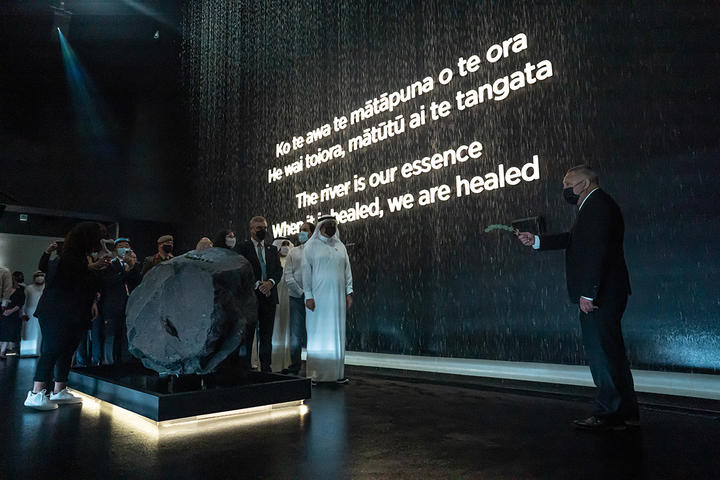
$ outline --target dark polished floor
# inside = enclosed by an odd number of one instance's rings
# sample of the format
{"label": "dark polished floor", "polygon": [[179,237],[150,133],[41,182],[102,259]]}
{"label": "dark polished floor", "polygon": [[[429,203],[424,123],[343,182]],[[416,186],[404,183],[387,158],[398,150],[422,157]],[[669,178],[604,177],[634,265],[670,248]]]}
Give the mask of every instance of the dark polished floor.
{"label": "dark polished floor", "polygon": [[0,363],[0,439],[0,479],[78,478],[169,479],[426,479],[720,479],[720,424],[711,404],[684,408],[682,399],[663,406],[656,402],[643,402],[641,430],[598,434],[572,430],[568,421],[586,414],[590,406],[583,393],[563,397],[555,392],[536,394],[481,385],[456,386],[426,379],[380,377],[366,370],[349,370],[352,380],[349,385],[314,388],[309,414],[189,435],[149,436],[110,414],[77,406],[65,406],[51,412],[34,412],[21,406],[32,380],[35,359],[9,359]]}

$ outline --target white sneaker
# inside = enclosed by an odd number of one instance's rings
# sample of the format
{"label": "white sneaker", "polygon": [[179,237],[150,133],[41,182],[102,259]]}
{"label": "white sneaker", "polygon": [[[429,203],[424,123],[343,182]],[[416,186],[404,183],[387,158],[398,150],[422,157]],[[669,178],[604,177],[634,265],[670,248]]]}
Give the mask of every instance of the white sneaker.
{"label": "white sneaker", "polygon": [[59,405],[62,404],[71,404],[82,403],[82,398],[73,395],[65,388],[59,392],[51,394],[49,400]]}
{"label": "white sneaker", "polygon": [[33,393],[32,391],[28,391],[28,395],[24,403],[24,406],[32,408],[43,411],[56,409],[58,406],[56,403],[50,402],[46,395],[46,390],[43,390],[37,393]]}

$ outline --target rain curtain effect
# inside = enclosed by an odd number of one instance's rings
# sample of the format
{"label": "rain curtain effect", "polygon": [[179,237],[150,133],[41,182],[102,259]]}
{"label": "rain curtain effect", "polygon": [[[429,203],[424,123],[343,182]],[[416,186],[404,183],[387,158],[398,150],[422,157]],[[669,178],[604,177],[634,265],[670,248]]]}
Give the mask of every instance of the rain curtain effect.
{"label": "rain curtain effect", "polygon": [[[623,324],[630,361],[639,368],[717,371],[719,304],[711,276],[720,266],[708,240],[720,231],[716,207],[720,194],[710,187],[718,172],[717,127],[704,123],[680,123],[686,98],[704,98],[691,107],[708,112],[718,88],[689,67],[705,69],[711,64],[696,38],[665,19],[656,7],[636,5],[621,8],[572,5],[562,2],[534,6],[525,2],[352,1],[245,2],[211,0],[186,3],[183,19],[182,73],[197,152],[194,174],[198,211],[191,231],[197,235],[231,223],[240,236],[246,235],[248,218],[261,213],[272,226],[302,221],[312,214],[368,209],[376,200],[384,214],[348,221],[341,226],[353,269],[356,299],[347,321],[348,350],[418,355],[578,364],[584,362],[577,315],[566,294],[562,252],[537,254],[524,249],[512,236],[483,229],[530,216],[543,216],[549,232],[567,231],[576,212],[562,201],[561,176],[572,166],[585,162],[599,171],[602,185],[622,206],[626,224],[625,247],[633,290]],[[433,88],[399,103],[392,112],[380,112],[336,130],[334,120],[366,106],[366,102],[425,80],[432,77]],[[404,178],[401,165],[479,141],[481,156]],[[522,168],[537,156],[537,171],[526,170],[529,180],[458,197],[461,181]],[[351,141],[366,130],[403,116],[404,132],[351,152]],[[298,193],[318,192],[347,182],[348,193],[311,205],[299,205]],[[467,108],[457,95],[479,90],[489,84],[494,97]],[[387,180],[395,166],[395,180],[357,191],[354,180],[377,173]],[[308,158],[339,144],[345,154],[308,168]],[[448,198],[421,205],[420,192],[447,185]],[[414,206],[391,213],[387,199],[413,194]],[[461,76],[458,59],[480,58],[476,70]],[[644,47],[647,36],[667,47],[661,59]],[[451,104],[447,116],[431,117],[432,102]],[[303,146],[286,153],[278,146],[303,136]],[[410,129],[410,116],[424,109],[426,123]],[[694,213],[682,229],[673,218],[677,211]],[[493,44],[509,52],[494,62],[487,55]],[[447,67],[454,71],[452,80],[442,85],[439,74]],[[540,80],[540,64],[547,60],[553,73]],[[328,123],[331,134],[313,138],[312,132]],[[683,22],[704,22],[689,9]],[[512,43],[519,33],[526,37],[526,49]],[[687,188],[703,200],[688,204]],[[282,169],[281,178],[268,181],[273,169]],[[303,165],[302,171],[284,170],[296,161]]]}

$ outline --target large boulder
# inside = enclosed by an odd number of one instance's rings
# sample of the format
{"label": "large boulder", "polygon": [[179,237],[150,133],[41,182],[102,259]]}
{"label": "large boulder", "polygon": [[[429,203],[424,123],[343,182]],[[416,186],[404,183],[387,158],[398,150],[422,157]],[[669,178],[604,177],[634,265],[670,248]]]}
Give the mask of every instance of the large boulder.
{"label": "large boulder", "polygon": [[243,256],[225,248],[211,248],[204,250],[194,250],[158,265],[150,270],[130,296],[127,307],[127,331],[130,353],[140,359],[145,366],[162,374],[204,374],[212,372],[225,358],[242,344],[246,336],[257,323],[257,308],[252,267]]}

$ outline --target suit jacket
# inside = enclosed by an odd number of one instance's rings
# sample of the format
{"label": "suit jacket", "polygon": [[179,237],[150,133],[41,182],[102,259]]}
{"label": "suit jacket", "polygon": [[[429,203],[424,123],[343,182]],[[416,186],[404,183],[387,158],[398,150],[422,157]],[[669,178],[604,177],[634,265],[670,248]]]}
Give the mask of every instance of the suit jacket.
{"label": "suit jacket", "polygon": [[624,221],[619,205],[606,193],[599,188],[588,197],[580,210],[570,231],[565,233],[540,236],[540,250],[565,249],[566,263],[566,277],[568,292],[573,302],[578,303],[581,296],[593,299],[626,296],[631,293],[629,277],[624,255],[623,241],[624,235]]}
{"label": "suit jacket", "polygon": [[124,321],[126,305],[128,300],[128,294],[127,283],[128,273],[118,259],[114,259],[109,266],[99,272],[100,290],[100,296],[99,309],[103,319],[107,322],[106,329],[108,333],[113,332],[119,332]]}
{"label": "suit jacket", "polygon": [[[265,245],[266,271],[267,279],[272,279],[275,283],[270,296],[268,297],[256,290],[257,296],[259,301],[268,302],[275,304],[279,303],[277,290],[277,286],[281,280],[283,272],[277,247],[272,245],[268,245],[266,240]],[[261,268],[254,243],[250,240],[241,241],[237,246],[237,252],[244,256],[250,263],[253,269],[256,281],[261,281]]]}
{"label": "suit jacket", "polygon": [[128,293],[132,293],[133,290],[141,283],[142,279],[142,275],[141,273],[142,267],[139,262],[126,274],[126,282],[128,290]]}

